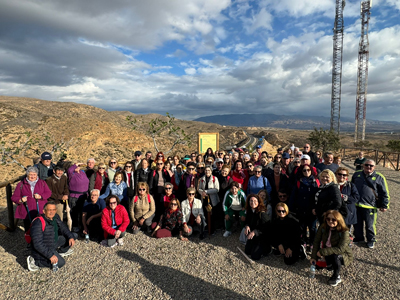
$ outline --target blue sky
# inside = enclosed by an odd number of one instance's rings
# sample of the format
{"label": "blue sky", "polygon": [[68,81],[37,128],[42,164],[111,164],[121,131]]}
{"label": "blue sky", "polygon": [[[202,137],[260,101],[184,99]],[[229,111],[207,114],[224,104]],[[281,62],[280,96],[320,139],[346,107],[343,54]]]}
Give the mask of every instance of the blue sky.
{"label": "blue sky", "polygon": [[[202,0],[149,0],[145,1],[53,0],[0,0],[0,95],[31,97],[47,100],[76,102],[92,105],[109,110],[127,110],[137,113],[171,113],[178,118],[189,119],[207,115],[237,113],[273,113],[277,114],[330,115],[332,52],[332,32],[336,0],[262,0],[258,1]],[[370,119],[399,121],[400,108],[400,0],[375,0],[371,11],[370,30],[370,58],[367,115]],[[356,93],[358,44],[360,35],[360,1],[348,0],[344,9],[345,31],[343,61],[342,116],[354,117]]]}

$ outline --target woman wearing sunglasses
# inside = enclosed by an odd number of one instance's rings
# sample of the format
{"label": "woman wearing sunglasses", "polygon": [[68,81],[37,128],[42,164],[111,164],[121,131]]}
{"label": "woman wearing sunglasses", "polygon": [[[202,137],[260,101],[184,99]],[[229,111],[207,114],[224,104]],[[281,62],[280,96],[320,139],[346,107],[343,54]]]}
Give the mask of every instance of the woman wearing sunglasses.
{"label": "woman wearing sunglasses", "polygon": [[355,204],[358,203],[360,197],[356,186],[348,181],[349,171],[346,167],[339,167],[335,173],[336,177],[340,190],[342,199],[346,202],[347,208],[348,213],[345,219],[346,226],[350,229],[351,225],[357,224],[357,213]]}
{"label": "woman wearing sunglasses", "polygon": [[[307,247],[312,247],[317,228],[316,227],[317,218],[312,212],[312,207],[315,200],[315,195],[319,189],[320,183],[318,178],[317,180],[317,174],[314,168],[307,164],[299,167],[300,178],[297,180],[289,201],[289,207],[296,215],[302,229],[301,235],[303,244],[310,245]],[[309,240],[307,240],[307,227],[309,230]]]}
{"label": "woman wearing sunglasses", "polygon": [[138,185],[138,195],[133,198],[130,205],[129,210],[130,216],[134,223],[132,229],[134,234],[138,233],[140,229],[148,233],[150,232],[150,227],[152,224],[153,219],[155,215],[156,208],[155,203],[153,197],[149,193],[149,188],[147,183],[141,182]]}
{"label": "woman wearing sunglasses", "polygon": [[106,167],[105,163],[99,163],[97,172],[93,173],[90,178],[89,187],[89,191],[91,191],[94,189],[96,189],[100,191],[100,195],[104,194],[109,183],[109,179],[106,169],[107,171],[107,165]]}
{"label": "woman wearing sunglasses", "polygon": [[101,223],[104,233],[104,238],[106,239],[101,242],[101,245],[106,246],[113,247],[117,245],[123,245],[123,238],[125,234],[127,228],[130,222],[128,214],[124,206],[120,204],[120,201],[118,197],[114,195],[109,195],[106,200],[106,207],[102,212]]}
{"label": "woman wearing sunglasses", "polygon": [[275,249],[275,255],[284,255],[284,261],[286,265],[291,265],[297,262],[299,258],[305,259],[306,257],[305,249],[302,246],[300,240],[300,226],[298,220],[293,217],[289,212],[288,206],[284,203],[281,202],[276,205],[275,211],[277,218],[273,220],[271,225],[272,239],[272,244]]}
{"label": "woman wearing sunglasses", "polygon": [[133,168],[134,164],[130,161],[129,161],[125,163],[123,173],[124,178],[123,179],[124,181],[127,185],[127,193],[129,200],[131,200],[135,194],[134,187],[134,173]]}
{"label": "woman wearing sunglasses", "polygon": [[156,165],[158,160],[162,160],[163,164],[166,160],[166,158],[164,156],[163,152],[158,152],[155,159],[154,160],[151,165],[151,167],[153,170],[156,169]]}
{"label": "woman wearing sunglasses", "polygon": [[175,236],[179,236],[179,239],[187,241],[187,238],[182,236],[182,224],[183,226],[182,218],[182,214],[180,204],[178,199],[172,199],[168,204],[168,206],[163,215],[162,215],[158,224],[155,222],[153,222],[152,227],[154,230],[152,234],[155,238],[163,238]]}
{"label": "woman wearing sunglasses", "polygon": [[150,192],[154,198],[156,206],[156,210],[155,221],[158,222],[160,217],[164,212],[163,196],[164,192],[164,187],[167,182],[171,182],[171,178],[168,172],[164,168],[164,162],[160,159],[156,161],[156,170],[152,171],[152,179],[150,185]]}
{"label": "woman wearing sunglasses", "polygon": [[183,226],[182,225],[183,235],[179,238],[183,239],[183,236],[188,236],[192,235],[193,231],[199,231],[200,233],[199,239],[204,239],[204,230],[206,225],[203,208],[202,201],[195,198],[196,193],[196,189],[193,187],[189,187],[186,194],[188,198],[182,202]]}
{"label": "woman wearing sunglasses", "polygon": [[[311,264],[315,264],[318,258],[324,258],[327,264],[327,270],[333,270],[333,275],[328,281],[328,285],[335,286],[341,282],[340,271],[342,265],[348,266],[353,261],[353,254],[349,246],[349,230],[345,223],[342,215],[337,210],[328,210],[325,215],[323,222],[319,228],[316,236],[310,262]],[[322,247],[320,246],[322,241]]]}
{"label": "woman wearing sunglasses", "polygon": [[[329,210],[334,210],[341,211],[342,205],[342,200],[340,190],[337,184],[336,178],[333,172],[329,169],[325,169],[319,174],[319,178],[321,185],[315,196],[315,199],[312,211],[313,214],[317,216],[320,224],[322,224],[324,220],[324,214]],[[346,209],[346,213],[345,218],[347,215],[347,206]]]}
{"label": "woman wearing sunglasses", "polygon": [[118,166],[118,162],[115,158],[111,158],[109,161],[107,173],[110,181],[111,183],[114,179],[115,173],[121,170],[122,169]]}

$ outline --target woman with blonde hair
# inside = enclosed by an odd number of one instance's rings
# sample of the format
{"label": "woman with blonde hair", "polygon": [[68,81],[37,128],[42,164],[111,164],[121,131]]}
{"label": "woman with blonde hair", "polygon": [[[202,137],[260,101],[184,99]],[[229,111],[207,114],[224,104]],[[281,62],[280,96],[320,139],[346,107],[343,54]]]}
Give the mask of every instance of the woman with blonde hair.
{"label": "woman with blonde hair", "polygon": [[100,195],[104,194],[109,183],[110,183],[109,178],[107,172],[107,167],[105,163],[99,163],[97,172],[93,173],[90,178],[89,185],[89,191],[96,189],[100,191]]}
{"label": "woman with blonde hair", "polygon": [[[321,225],[323,222],[324,214],[329,210],[335,210],[339,211],[342,207],[342,200],[340,190],[337,184],[336,177],[332,171],[328,169],[324,169],[319,175],[319,180],[321,184],[318,191],[315,195],[315,200],[312,211],[313,214],[316,215]],[[347,209],[346,207],[345,217],[347,216]]]}
{"label": "woman with blonde hair", "polygon": [[349,247],[349,230],[345,223],[342,215],[337,210],[328,210],[325,215],[324,220],[319,228],[315,239],[310,261],[311,264],[316,264],[316,260],[319,258],[325,258],[328,270],[333,270],[333,275],[328,281],[328,285],[335,286],[341,282],[340,271],[342,265],[348,266],[353,261],[353,255],[352,251]]}
{"label": "woman with blonde hair", "polygon": [[133,199],[130,204],[129,208],[129,212],[130,216],[134,223],[132,229],[134,234],[138,233],[140,229],[144,230],[145,232],[150,233],[150,227],[154,218],[156,209],[155,202],[153,198],[149,192],[149,185],[145,182],[138,182],[138,195],[133,197]]}

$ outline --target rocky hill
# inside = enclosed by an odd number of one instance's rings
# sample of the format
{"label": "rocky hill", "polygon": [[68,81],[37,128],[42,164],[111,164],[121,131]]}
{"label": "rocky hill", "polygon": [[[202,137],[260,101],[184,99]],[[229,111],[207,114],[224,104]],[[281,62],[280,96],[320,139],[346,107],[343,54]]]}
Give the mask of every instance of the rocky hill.
{"label": "rocky hill", "polygon": [[[54,152],[54,160],[58,160],[62,154],[67,155],[67,160],[86,162],[86,158],[93,157],[98,161],[108,161],[111,157],[115,157],[122,163],[133,158],[134,151],[138,150],[145,151],[150,150],[156,152],[152,139],[144,134],[146,128],[133,130],[132,125],[125,119],[129,115],[143,120],[145,124],[155,118],[167,118],[163,116],[154,114],[144,115],[136,115],[130,112],[110,112],[92,106],[68,102],[58,102],[27,98],[0,96],[0,145],[2,150],[14,149],[16,153],[13,157],[18,162],[25,166],[32,165],[32,160],[36,158],[44,151]],[[223,148],[246,138],[243,129],[199,122],[176,120],[176,124],[192,136],[193,143],[190,149],[186,146],[178,145],[169,155],[176,154],[181,155],[197,149],[198,132],[220,132],[220,147]],[[0,182],[22,174],[24,170],[15,163],[3,165],[0,175]],[[166,152],[172,146],[172,140],[167,134],[163,134],[157,140],[160,151]],[[12,159],[8,158],[8,163]]]}

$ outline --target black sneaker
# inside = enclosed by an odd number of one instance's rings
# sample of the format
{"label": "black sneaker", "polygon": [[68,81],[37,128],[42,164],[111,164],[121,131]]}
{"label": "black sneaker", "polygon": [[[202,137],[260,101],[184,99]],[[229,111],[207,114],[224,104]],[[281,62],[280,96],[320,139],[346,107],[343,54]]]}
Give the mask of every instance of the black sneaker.
{"label": "black sneaker", "polygon": [[367,244],[366,244],[369,249],[373,249],[374,247],[375,242],[367,242]]}
{"label": "black sneaker", "polygon": [[202,232],[199,236],[199,239],[202,240],[205,238],[204,232],[203,234]]}
{"label": "black sneaker", "polygon": [[328,280],[328,284],[332,286],[336,286],[341,282],[341,278],[339,274],[337,277],[334,275]]}
{"label": "black sneaker", "polygon": [[307,257],[306,249],[305,249],[304,245],[300,245],[300,251],[299,255],[302,260],[306,259]]}

